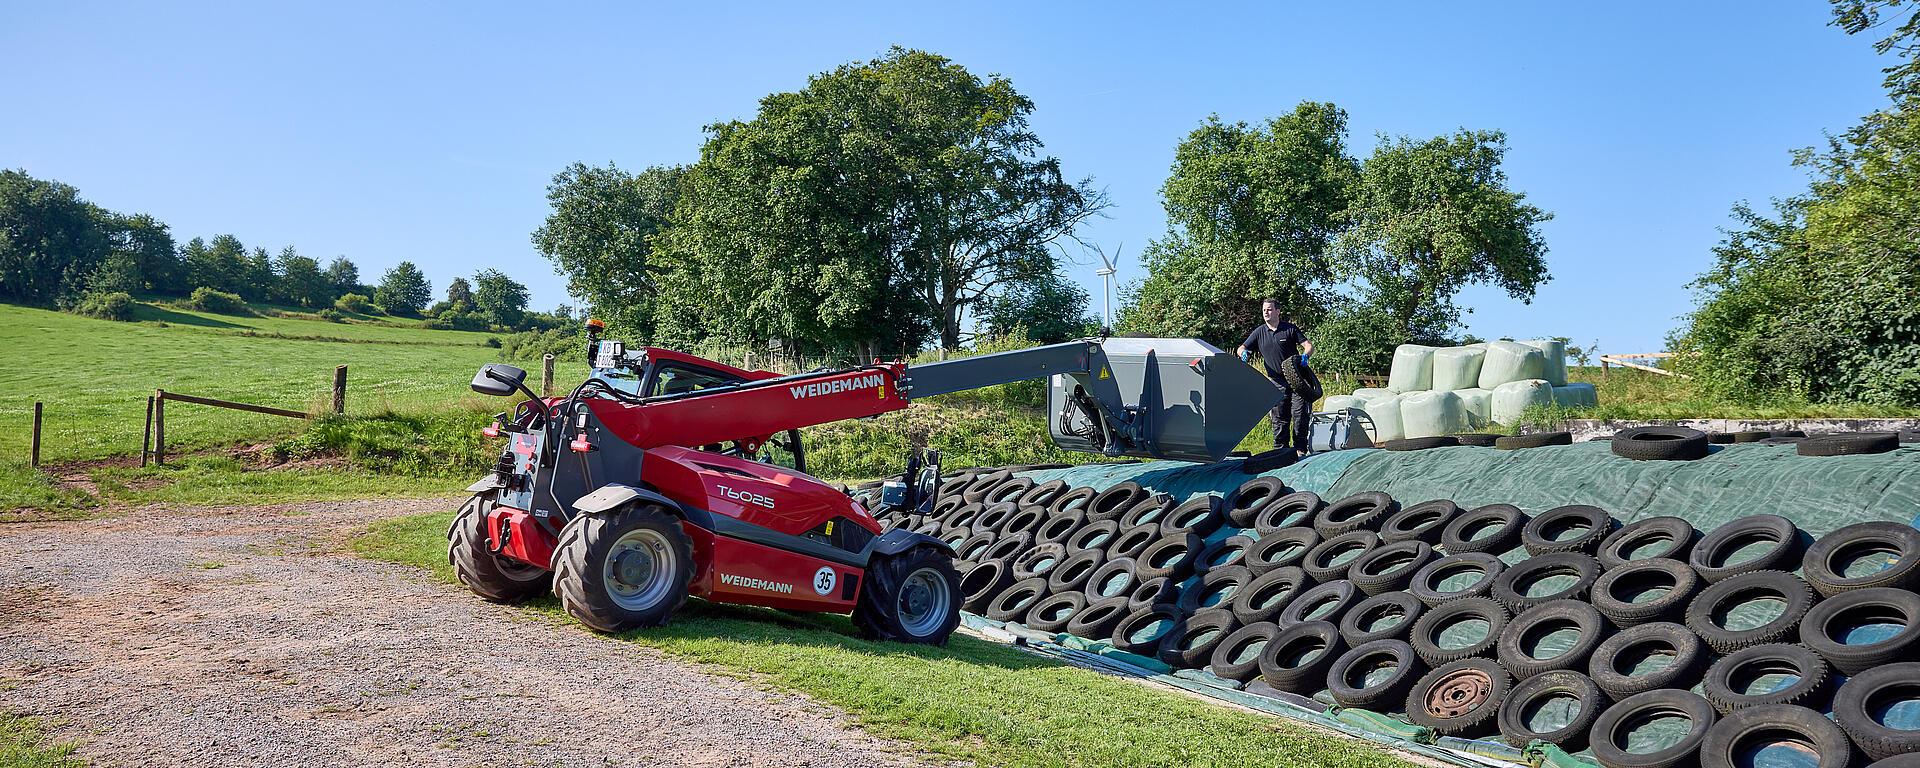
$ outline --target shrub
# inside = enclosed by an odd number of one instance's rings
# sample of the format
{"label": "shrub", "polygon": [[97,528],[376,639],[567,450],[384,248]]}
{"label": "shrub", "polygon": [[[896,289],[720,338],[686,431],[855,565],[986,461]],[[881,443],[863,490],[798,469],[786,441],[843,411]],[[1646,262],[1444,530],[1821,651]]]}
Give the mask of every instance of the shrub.
{"label": "shrub", "polygon": [[188,300],[188,306],[197,310],[219,314],[240,315],[254,314],[239,295],[203,286],[195,289]]}
{"label": "shrub", "polygon": [[373,305],[367,296],[355,293],[348,293],[339,297],[334,303],[334,307],[342,312],[357,313],[366,313]]}
{"label": "shrub", "polygon": [[130,294],[123,291],[106,292],[96,291],[87,294],[69,310],[75,314],[102,319],[118,321],[132,321],[134,317],[134,308],[137,303]]}
{"label": "shrub", "polygon": [[329,308],[323,309],[316,313],[319,318],[329,322],[344,323],[347,318],[345,314],[335,309]]}

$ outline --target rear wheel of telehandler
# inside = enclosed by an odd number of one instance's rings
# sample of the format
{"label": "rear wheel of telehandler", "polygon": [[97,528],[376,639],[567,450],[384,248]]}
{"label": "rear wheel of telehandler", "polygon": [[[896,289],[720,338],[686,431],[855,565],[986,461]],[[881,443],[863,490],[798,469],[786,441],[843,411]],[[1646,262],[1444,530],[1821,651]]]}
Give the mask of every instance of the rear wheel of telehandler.
{"label": "rear wheel of telehandler", "polygon": [[604,633],[665,624],[686,600],[693,569],[692,547],[677,518],[656,505],[634,504],[609,513],[580,515],[562,530],[556,554],[553,589],[565,611],[586,626]]}
{"label": "rear wheel of telehandler", "polygon": [[495,504],[495,496],[490,492],[475,495],[459,509],[448,532],[448,560],[458,580],[483,599],[501,603],[517,603],[546,593],[550,588],[551,573],[547,569],[527,564],[490,552],[486,527],[489,514]]}
{"label": "rear wheel of telehandler", "polygon": [[875,556],[866,572],[866,581],[852,617],[862,636],[898,642],[943,645],[959,622],[959,577],[949,554],[929,546],[917,546],[893,556]]}

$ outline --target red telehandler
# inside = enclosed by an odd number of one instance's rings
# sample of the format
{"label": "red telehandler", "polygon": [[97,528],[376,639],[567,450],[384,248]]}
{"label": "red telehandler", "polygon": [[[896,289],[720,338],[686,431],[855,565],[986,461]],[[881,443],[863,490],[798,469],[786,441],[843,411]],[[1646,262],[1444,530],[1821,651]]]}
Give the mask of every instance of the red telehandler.
{"label": "red telehandler", "polygon": [[[893,362],[788,375],[746,370],[674,351],[599,339],[600,324],[586,326],[591,376],[564,397],[539,398],[524,385],[525,371],[499,363],[482,367],[470,387],[488,395],[526,394],[513,413],[501,413],[485,433],[508,438],[495,470],[474,484],[448,532],[449,558],[460,580],[483,599],[512,603],[552,591],[569,614],[595,630],[610,632],[665,623],[690,594],[710,601],[851,614],[864,635],[902,642],[942,644],[957,624],[960,599],[951,548],[936,538],[902,529],[887,530],[848,494],[807,474],[800,428],[905,409],[913,399],[1014,381],[1051,377],[1049,430],[1060,447],[1108,454],[1218,461],[1278,398],[1277,389],[1229,353],[1192,339],[1093,339],[922,365]],[[938,453],[915,451],[901,480],[888,482],[883,503],[905,511],[931,509],[940,483]]]}

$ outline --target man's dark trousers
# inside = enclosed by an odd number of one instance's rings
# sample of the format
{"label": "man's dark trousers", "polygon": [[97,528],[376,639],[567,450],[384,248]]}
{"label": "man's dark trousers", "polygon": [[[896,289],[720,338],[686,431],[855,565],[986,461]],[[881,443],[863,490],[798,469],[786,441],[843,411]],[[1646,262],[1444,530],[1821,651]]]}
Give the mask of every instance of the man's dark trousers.
{"label": "man's dark trousers", "polygon": [[1305,452],[1310,450],[1310,413],[1311,403],[1301,396],[1295,396],[1284,382],[1275,382],[1281,393],[1281,400],[1269,411],[1275,449],[1291,444],[1298,451]]}

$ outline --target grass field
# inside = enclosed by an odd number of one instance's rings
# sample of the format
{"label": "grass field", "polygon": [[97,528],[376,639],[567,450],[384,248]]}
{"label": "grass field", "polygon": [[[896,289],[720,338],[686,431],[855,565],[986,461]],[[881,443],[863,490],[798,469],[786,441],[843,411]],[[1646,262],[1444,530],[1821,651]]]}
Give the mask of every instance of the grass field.
{"label": "grass field", "polygon": [[86,762],[71,756],[75,745],[63,743],[52,743],[44,736],[40,722],[32,718],[0,712],[0,768],[84,768]]}
{"label": "grass field", "polygon": [[[713,605],[695,600],[668,627],[627,633],[621,638],[837,706],[874,734],[902,740],[937,756],[996,766],[1210,766],[1283,765],[1304,768],[1383,768],[1409,765],[1368,745],[1042,659],[999,645],[957,634],[944,649],[871,642],[858,638],[845,618]],[[454,582],[444,554],[449,513],[413,516],[378,523],[353,546],[364,557],[418,566],[445,583]],[[522,608],[529,615],[557,622],[570,622],[550,597]]]}

